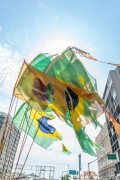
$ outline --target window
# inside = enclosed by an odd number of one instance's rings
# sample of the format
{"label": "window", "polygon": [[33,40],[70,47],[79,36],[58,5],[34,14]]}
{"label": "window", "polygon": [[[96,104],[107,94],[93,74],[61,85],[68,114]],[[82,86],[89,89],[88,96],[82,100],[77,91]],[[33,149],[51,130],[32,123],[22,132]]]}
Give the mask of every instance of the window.
{"label": "window", "polygon": [[119,118],[118,118],[116,120],[119,124]]}
{"label": "window", "polygon": [[110,89],[112,85],[112,79],[110,79],[108,86]]}
{"label": "window", "polygon": [[118,140],[115,144],[116,150],[120,148],[119,147]]}
{"label": "window", "polygon": [[110,130],[109,135],[111,139],[112,135],[111,131]]}
{"label": "window", "polygon": [[119,171],[119,168],[118,164],[119,163],[115,164],[116,168],[116,172],[118,175]]}
{"label": "window", "polygon": [[111,107],[110,111],[113,116],[113,108]]}
{"label": "window", "polygon": [[113,94],[113,98],[115,101],[116,95],[116,93],[114,89]]}
{"label": "window", "polygon": [[111,120],[110,123],[110,127],[112,127],[113,126]]}
{"label": "window", "polygon": [[120,73],[120,67],[117,67],[118,72]]}
{"label": "window", "polygon": [[118,162],[118,171],[120,174],[120,162]]}
{"label": "window", "polygon": [[111,145],[113,145],[114,141],[113,143],[113,138],[110,139]]}
{"label": "window", "polygon": [[115,151],[115,146],[113,144],[112,148],[113,154]]}
{"label": "window", "polygon": [[114,135],[114,131],[112,127],[111,131],[112,137]]}
{"label": "window", "polygon": [[116,110],[118,115],[120,114],[120,106],[119,103]]}
{"label": "window", "polygon": [[120,148],[118,151],[118,156],[120,161]]}
{"label": "window", "polygon": [[119,146],[120,148],[120,139],[118,140]]}
{"label": "window", "polygon": [[116,132],[113,136],[113,140],[114,142],[118,139],[117,138]]}
{"label": "window", "polygon": [[106,102],[108,98],[109,93],[112,83],[112,78],[108,83],[105,89],[104,100]]}
{"label": "window", "polygon": [[116,120],[117,116],[117,112],[115,111],[113,116]]}
{"label": "window", "polygon": [[113,103],[113,97],[111,97],[111,103]]}
{"label": "window", "polygon": [[114,126],[113,128],[114,134],[116,132]]}
{"label": "window", "polygon": [[118,140],[112,147],[113,154],[117,149],[118,151],[119,147]]}

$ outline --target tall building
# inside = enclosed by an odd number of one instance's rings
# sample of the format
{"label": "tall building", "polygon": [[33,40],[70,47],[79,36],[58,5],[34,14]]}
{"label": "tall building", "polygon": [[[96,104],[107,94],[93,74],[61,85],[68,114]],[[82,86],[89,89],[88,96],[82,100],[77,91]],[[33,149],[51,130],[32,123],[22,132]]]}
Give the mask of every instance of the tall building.
{"label": "tall building", "polygon": [[[103,98],[105,102],[106,106],[109,111],[117,121],[120,125],[120,67],[118,67],[114,70],[111,70],[109,73],[105,89],[104,93]],[[116,169],[116,173],[119,174],[120,174],[120,138],[118,138],[118,137],[113,126],[111,122],[106,118],[108,129],[110,139],[112,150],[112,152],[116,154],[117,158],[117,160],[115,164]]]}
{"label": "tall building", "polygon": [[[12,119],[10,116],[6,129],[4,139],[5,139],[1,155],[0,156],[0,174],[4,173],[6,175],[10,173],[11,173],[14,161],[17,148],[20,137],[20,130],[13,125],[12,124]],[[4,130],[6,115],[5,113],[1,112],[0,113],[0,145],[1,143],[1,142]],[[11,125],[12,127],[12,132],[11,129]],[[11,130],[11,134],[10,132]],[[9,145],[8,143],[9,141]]]}
{"label": "tall building", "polygon": [[103,149],[103,150],[98,149],[96,150],[97,154],[98,168],[99,179],[101,180],[105,179],[103,180],[109,180],[107,179],[114,178],[115,176],[115,161],[111,160],[108,160],[107,155],[107,154],[111,154],[112,152],[112,151],[109,135],[108,133],[107,122],[104,125],[104,130],[101,130],[96,138],[96,144],[104,148]]}

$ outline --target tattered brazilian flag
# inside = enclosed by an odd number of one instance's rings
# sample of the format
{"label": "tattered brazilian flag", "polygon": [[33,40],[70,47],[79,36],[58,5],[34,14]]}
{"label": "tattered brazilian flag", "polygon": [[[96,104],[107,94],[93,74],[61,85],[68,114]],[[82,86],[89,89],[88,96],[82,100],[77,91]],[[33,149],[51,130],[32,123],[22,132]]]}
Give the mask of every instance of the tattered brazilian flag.
{"label": "tattered brazilian flag", "polygon": [[[88,111],[88,116],[89,116],[93,119],[91,115],[93,114],[90,112],[95,112],[99,113],[95,108],[91,109],[89,107],[91,106],[86,102],[88,101],[91,105],[94,101],[95,95],[98,93],[94,92],[90,92],[85,89],[87,88],[80,87],[73,83],[67,82],[58,78],[54,77],[45,73],[43,73],[25,62],[22,69],[15,86],[14,91],[14,95],[22,100],[26,102],[34,109],[39,109],[39,111],[44,111],[46,108],[51,107],[53,111],[57,114],[58,117],[62,117],[62,119],[66,121],[66,118],[68,113],[75,130],[75,132],[79,130],[91,121],[90,120],[86,118],[85,122],[81,121],[83,115],[86,117]],[[70,111],[67,100],[67,95],[73,100],[72,94],[78,98],[77,101],[75,108]],[[88,151],[91,155],[94,152],[89,152],[89,148]],[[71,114],[75,114],[74,118]],[[81,146],[84,151],[84,146],[83,148],[81,144]],[[83,80],[81,80],[81,81],[83,85]],[[85,110],[85,104],[87,108]],[[72,101],[71,106],[73,106],[72,104],[73,102]],[[87,123],[86,119],[88,120],[88,122]],[[91,90],[92,88],[92,84],[91,86]],[[98,97],[99,101],[100,97]],[[46,68],[49,69],[49,67]]]}
{"label": "tattered brazilian flag", "polygon": [[[55,128],[50,123],[50,122],[53,117],[44,112],[37,111],[32,109],[28,105],[24,103],[17,112],[14,118],[14,124],[19,128],[26,133],[31,137],[32,137],[37,144],[46,149],[54,142],[58,140],[62,140],[62,138],[61,136]],[[45,111],[47,112],[47,110]]]}
{"label": "tattered brazilian flag", "polygon": [[[46,74],[41,72],[34,68],[30,65],[26,63],[25,63],[23,67],[23,69],[22,73],[19,77],[15,87],[14,94],[16,96],[29,104],[34,109],[39,109],[40,112],[43,111],[50,106],[49,95],[51,96],[52,95],[53,102],[51,108],[53,108],[52,106],[56,107],[59,111],[57,111],[58,115],[59,115],[65,118],[62,119],[65,119],[66,117],[66,113],[70,110],[67,104],[67,94],[68,92],[72,98],[72,92],[79,92],[77,96],[79,96],[79,98],[81,98],[80,96],[82,93],[85,97],[86,96],[85,91],[83,88],[79,88],[75,86],[70,84],[56,79]],[[70,116],[72,120],[72,123],[76,132],[77,129],[77,131],[81,129],[82,127],[79,122],[77,117],[76,119],[75,115],[73,118],[72,115],[74,113],[70,113]],[[78,106],[78,103],[75,102],[75,106],[76,111],[75,113],[77,114],[77,112],[82,114],[81,111],[82,110],[80,105]],[[48,87],[49,83],[52,88],[51,87],[51,92],[47,90],[49,89]],[[39,90],[39,82],[43,84]],[[35,81],[37,77],[37,84],[35,84]],[[89,152],[89,150],[87,151],[91,154],[93,154],[93,152]],[[76,108],[76,107],[80,107],[80,109]],[[79,105],[81,102],[82,101],[79,101]],[[83,149],[84,151],[84,147],[81,146]],[[67,88],[68,86],[69,88],[69,89]],[[71,90],[71,91],[70,93],[70,88]]]}
{"label": "tattered brazilian flag", "polygon": [[[83,150],[88,153],[94,155],[90,148],[86,144],[90,144],[90,147],[94,147],[95,145],[88,137],[85,132],[84,128],[88,123],[92,122],[96,127],[100,125],[97,119],[106,109],[103,101],[100,97],[97,92],[97,84],[95,78],[92,77],[85,68],[84,66],[74,53],[71,48],[66,49],[61,55],[53,59],[49,56],[46,62],[40,59],[40,63],[35,59],[36,63],[33,61],[30,65],[25,62],[16,84],[14,91],[14,95],[19,98],[26,102],[35,109],[39,109],[39,111],[43,111],[49,107],[56,113],[59,118],[63,120],[72,127],[74,127],[78,140]],[[38,59],[42,57],[42,55],[37,57]],[[45,59],[47,58],[45,55]]]}

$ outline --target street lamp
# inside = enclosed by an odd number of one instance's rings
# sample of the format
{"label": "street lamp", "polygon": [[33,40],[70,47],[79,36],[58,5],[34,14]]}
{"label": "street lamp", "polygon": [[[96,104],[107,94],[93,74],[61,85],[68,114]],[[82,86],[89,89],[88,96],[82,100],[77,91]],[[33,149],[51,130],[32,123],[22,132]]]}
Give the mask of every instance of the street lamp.
{"label": "street lamp", "polygon": [[91,176],[90,169],[90,164],[98,160],[98,158],[88,163],[88,168],[89,178],[92,179],[94,178]]}
{"label": "street lamp", "polygon": [[79,154],[79,180],[80,180],[80,176],[81,166],[81,154]]}

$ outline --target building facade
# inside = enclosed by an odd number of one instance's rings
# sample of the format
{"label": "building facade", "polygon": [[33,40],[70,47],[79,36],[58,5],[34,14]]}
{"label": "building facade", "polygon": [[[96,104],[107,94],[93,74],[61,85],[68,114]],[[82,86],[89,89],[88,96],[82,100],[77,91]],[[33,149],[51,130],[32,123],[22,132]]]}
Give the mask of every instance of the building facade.
{"label": "building facade", "polygon": [[111,154],[112,152],[112,150],[109,136],[108,132],[107,123],[106,121],[104,125],[104,130],[101,130],[96,138],[96,144],[102,147],[103,149],[104,150],[97,149],[97,155],[98,161],[97,159],[98,163],[98,167],[99,179],[102,180],[107,180],[115,177],[115,161],[113,160],[108,160],[107,155],[107,154]]}
{"label": "building facade", "polygon": [[[16,152],[20,137],[20,130],[13,125],[12,124],[12,120],[10,116],[6,129],[4,139],[4,143],[2,149],[2,151],[0,155],[0,174],[2,174],[2,173],[6,175],[9,175],[11,173],[15,157]],[[5,113],[1,112],[0,113],[0,145],[1,143],[1,142],[4,130],[6,115]],[[12,125],[12,129],[11,131],[11,127]]]}
{"label": "building facade", "polygon": [[98,180],[98,174],[97,176],[96,172],[92,171],[88,172],[90,171],[84,171],[81,173],[80,180],[85,180],[94,179]]}
{"label": "building facade", "polygon": [[[106,85],[103,98],[105,102],[106,106],[108,110],[117,121],[120,125],[120,67],[118,67],[114,70],[111,70],[109,73],[109,74]],[[120,174],[120,138],[118,138],[118,137],[113,126],[111,122],[106,118],[108,130],[110,140],[112,151],[112,153],[115,153],[117,157],[117,159],[115,165],[116,170],[116,174]]]}

